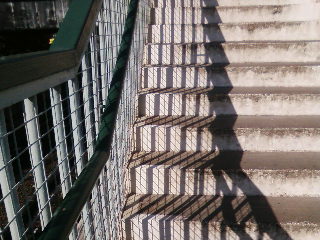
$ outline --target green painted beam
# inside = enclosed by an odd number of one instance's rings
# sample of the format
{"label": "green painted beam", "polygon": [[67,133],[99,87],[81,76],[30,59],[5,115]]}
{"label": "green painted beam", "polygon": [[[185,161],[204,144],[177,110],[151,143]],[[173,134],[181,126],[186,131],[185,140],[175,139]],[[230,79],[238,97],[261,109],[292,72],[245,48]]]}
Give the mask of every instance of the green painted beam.
{"label": "green painted beam", "polygon": [[50,52],[55,51],[64,51],[72,49],[77,49],[82,53],[86,49],[89,38],[88,38],[96,21],[98,13],[101,7],[102,0],[72,0],[67,13],[62,23],[54,41],[50,48]]}
{"label": "green painted beam", "polygon": [[93,0],[73,0],[69,6],[69,10],[60,26],[60,28],[53,43],[50,48],[50,51],[61,50],[73,49],[77,47],[77,43],[81,36],[82,30],[85,25]]}

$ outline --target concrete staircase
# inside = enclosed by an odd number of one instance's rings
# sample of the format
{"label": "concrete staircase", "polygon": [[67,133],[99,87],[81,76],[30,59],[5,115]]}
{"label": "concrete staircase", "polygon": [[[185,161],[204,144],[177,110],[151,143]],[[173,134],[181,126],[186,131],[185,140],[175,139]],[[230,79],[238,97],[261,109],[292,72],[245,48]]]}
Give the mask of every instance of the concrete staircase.
{"label": "concrete staircase", "polygon": [[315,0],[158,0],[153,3],[147,43],[145,47],[144,60],[139,98],[139,117],[136,123],[134,137],[135,149],[128,166],[128,196],[123,214],[123,239],[147,240],[178,239],[290,239],[313,240],[320,239],[320,17],[320,4]]}

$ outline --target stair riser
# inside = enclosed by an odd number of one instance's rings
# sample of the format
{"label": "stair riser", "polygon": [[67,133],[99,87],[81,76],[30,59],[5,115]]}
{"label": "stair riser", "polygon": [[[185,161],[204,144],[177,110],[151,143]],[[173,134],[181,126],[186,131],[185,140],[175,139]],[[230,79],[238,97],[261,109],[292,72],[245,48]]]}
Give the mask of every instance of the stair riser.
{"label": "stair riser", "polygon": [[154,166],[143,165],[143,166],[129,169],[131,186],[131,193],[142,194],[173,194],[178,195],[182,194],[189,195],[209,195],[232,196],[245,196],[243,195],[254,196],[260,195],[269,196],[299,196],[320,197],[320,171],[302,170],[291,171],[289,170],[278,171],[250,170],[234,172],[214,172],[209,168],[200,170],[190,169],[180,169],[176,167],[168,166]]}
{"label": "stair riser", "polygon": [[297,4],[308,4],[315,3],[318,1],[316,0],[270,0],[266,1],[256,0],[245,0],[247,1],[239,0],[214,0],[216,1],[208,0],[200,0],[196,1],[192,0],[154,0],[152,1],[151,2],[153,7],[205,7],[226,6],[242,6],[259,5],[263,6],[272,5],[276,5]]}
{"label": "stair riser", "polygon": [[258,152],[269,151],[312,151],[317,152],[320,148],[320,129],[244,129],[228,130],[218,133],[208,129],[182,129],[178,127],[164,126],[158,126],[146,125],[148,126],[136,127],[135,141],[136,145],[134,150],[139,151],[173,151],[177,152],[182,151],[213,151],[218,149],[221,150],[254,151]]}
{"label": "stair riser", "polygon": [[151,24],[205,24],[216,23],[255,22],[289,21],[302,21],[319,19],[319,7],[315,4],[303,4],[299,5],[289,5],[267,6],[228,7],[210,8],[157,8],[151,9],[151,19],[150,17]]}
{"label": "stair riser", "polygon": [[220,63],[224,64],[233,63],[249,63],[253,62],[257,63],[274,62],[315,62],[320,60],[320,42],[303,42],[301,43],[280,43],[240,44],[228,44],[214,45],[210,44],[182,45],[146,45],[144,55],[144,63],[153,65],[166,64],[164,65],[177,64],[205,64]]}
{"label": "stair riser", "polygon": [[149,27],[148,36],[148,41],[151,43],[197,43],[217,41],[217,42],[234,41],[291,41],[298,40],[316,40],[320,38],[320,32],[317,30],[320,28],[320,24],[316,23],[310,23],[307,22],[303,23],[293,23],[274,24],[272,23],[258,24],[226,25],[209,25],[203,26],[199,25],[195,26],[189,25],[153,25]]}
{"label": "stair riser", "polygon": [[139,96],[139,116],[146,116],[180,115],[191,116],[209,116],[225,114],[240,115],[319,115],[320,103],[320,95],[318,94],[281,95],[245,94],[217,95],[210,96],[210,93],[197,95],[195,94],[186,95],[180,94],[163,94],[143,94]]}
{"label": "stair riser", "polygon": [[142,72],[142,79],[141,88],[182,88],[205,87],[223,86],[226,87],[320,87],[320,67],[316,66],[298,67],[274,67],[230,67],[223,69],[219,69],[215,70],[211,68],[177,67],[152,67],[144,68]]}
{"label": "stair riser", "polygon": [[[124,239],[129,240],[161,239],[180,240],[197,240],[201,239],[205,240],[212,239],[226,239],[239,240],[248,239],[257,240],[266,239],[266,240],[277,239],[282,240],[289,239],[282,235],[284,229],[289,234],[292,239],[299,240],[314,240],[319,238],[320,230],[307,224],[286,224],[281,226],[283,230],[280,230],[274,226],[268,226],[261,224],[243,225],[243,231],[229,228],[231,227],[224,225],[219,222],[216,222],[205,224],[199,221],[193,221],[182,219],[177,220],[164,215],[153,215],[139,214],[130,219],[125,220],[123,223],[124,234]],[[268,234],[266,233],[258,234],[262,229],[267,230]],[[217,214],[221,215],[221,219],[223,219],[223,212]]]}

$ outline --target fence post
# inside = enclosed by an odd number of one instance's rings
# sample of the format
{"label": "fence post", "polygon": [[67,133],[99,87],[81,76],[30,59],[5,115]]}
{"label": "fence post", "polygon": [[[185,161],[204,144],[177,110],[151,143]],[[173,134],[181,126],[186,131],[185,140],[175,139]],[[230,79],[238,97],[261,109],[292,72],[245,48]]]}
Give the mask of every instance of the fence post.
{"label": "fence post", "polygon": [[97,59],[97,55],[96,51],[93,50],[96,49],[96,42],[95,31],[93,37],[91,37],[90,42],[90,51],[92,67],[91,75],[92,73],[93,91],[94,113],[96,134],[95,138],[96,140],[98,135],[97,133],[99,129],[100,115],[99,96],[99,91],[100,87],[97,77],[98,72]]}
{"label": "fence post", "polygon": [[[90,159],[94,151],[94,145],[95,141],[94,134],[95,133],[94,128],[94,121],[93,117],[94,113],[94,107],[92,103],[94,97],[93,92],[93,82],[92,75],[89,69],[92,62],[88,55],[84,55],[82,62],[82,69],[83,73],[82,80],[83,98],[84,108],[84,114],[85,128],[87,144],[88,159]],[[101,215],[102,213],[99,208],[101,202],[99,197],[100,193],[97,189],[97,184],[93,189],[92,198],[92,202],[94,211],[93,218],[95,226],[100,234],[104,236],[104,226],[99,220],[95,220],[100,217],[95,215]],[[98,239],[100,238],[95,234]]]}
{"label": "fence post", "polygon": [[[50,89],[50,97],[52,109],[53,124],[55,140],[56,144],[56,149],[58,162],[59,174],[61,182],[62,193],[63,199],[67,193],[72,186],[72,182],[70,172],[69,160],[68,156],[67,145],[66,140],[65,127],[63,119],[63,109],[61,99],[61,87],[59,86]],[[69,238],[71,240],[76,239],[77,233],[77,229],[73,228]]]}
{"label": "fence post", "polygon": [[62,191],[63,198],[71,187],[72,183],[71,181],[70,170],[68,159],[67,147],[65,131],[64,130],[65,128],[63,120],[63,112],[61,98],[61,92],[60,86],[50,89],[50,97],[51,101],[54,133],[56,145],[56,149],[59,167],[59,173],[61,181]]}
{"label": "fence post", "polygon": [[39,129],[39,125],[37,117],[37,104],[36,97],[32,97],[24,100],[24,118],[27,137],[29,149],[29,153],[31,162],[33,168],[33,172],[37,197],[40,216],[41,225],[43,229],[49,221],[51,217],[51,211],[50,207],[49,194],[48,190],[46,177],[44,164],[42,156],[40,137]]}
{"label": "fence post", "polygon": [[17,192],[15,188],[14,189],[15,183],[15,179],[13,170],[12,165],[9,161],[10,161],[10,150],[8,142],[7,135],[6,137],[7,132],[4,113],[3,110],[0,110],[0,184],[6,212],[7,214],[8,223],[12,223],[8,226],[10,226],[10,230],[12,239],[18,239],[22,238],[24,231],[24,226],[21,215],[19,212],[20,207]]}
{"label": "fence post", "polygon": [[[68,81],[68,85],[70,105],[72,131],[74,150],[76,165],[77,176],[79,176],[85,164],[83,158],[84,150],[82,144],[82,140],[84,136],[81,129],[81,122],[80,109],[79,88],[78,79],[72,79]],[[84,224],[85,235],[88,239],[92,239],[92,229],[90,225],[93,221],[92,222],[92,217],[90,211],[90,207],[87,201],[82,211]]]}
{"label": "fence post", "polygon": [[[104,11],[100,11],[98,18],[98,25],[99,41],[99,45],[100,65],[100,73],[101,85],[102,101],[105,102],[106,100],[107,95],[108,87],[106,80],[108,79],[108,76],[106,75],[108,71],[108,67],[106,67],[107,59],[107,51],[105,41],[106,43],[106,38],[107,32],[105,32],[105,28],[104,19],[105,19],[104,15]],[[104,6],[104,0],[101,5]]]}

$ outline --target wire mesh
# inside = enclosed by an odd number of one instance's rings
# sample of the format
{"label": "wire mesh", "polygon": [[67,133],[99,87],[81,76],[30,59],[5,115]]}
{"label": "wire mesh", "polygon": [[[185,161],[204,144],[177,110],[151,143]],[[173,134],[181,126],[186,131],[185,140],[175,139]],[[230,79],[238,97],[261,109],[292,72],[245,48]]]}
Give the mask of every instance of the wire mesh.
{"label": "wire mesh", "polygon": [[[51,218],[53,213],[69,190],[94,152],[94,146],[98,134],[101,114],[102,114],[118,52],[126,18],[129,1],[125,0],[109,1],[105,0],[102,4],[96,23],[77,75],[61,84],[6,108],[0,110],[0,180],[1,184],[0,201],[0,239],[36,239]],[[125,191],[123,170],[132,147],[130,130],[136,115],[138,79],[142,62],[143,47],[146,35],[148,4],[142,0],[139,7],[129,61],[115,129],[112,151],[110,157],[81,213],[70,234],[69,239],[118,239],[121,233],[120,222],[121,211],[124,204],[124,197]]]}

